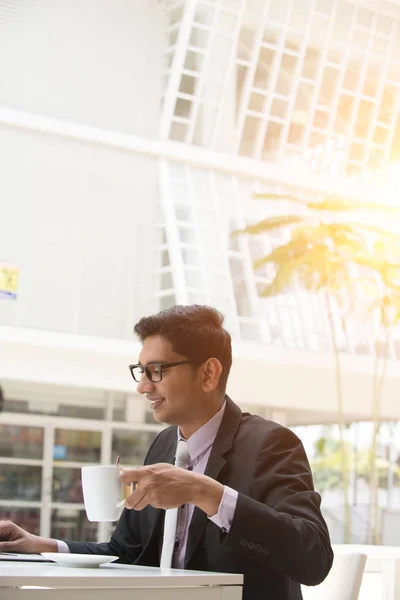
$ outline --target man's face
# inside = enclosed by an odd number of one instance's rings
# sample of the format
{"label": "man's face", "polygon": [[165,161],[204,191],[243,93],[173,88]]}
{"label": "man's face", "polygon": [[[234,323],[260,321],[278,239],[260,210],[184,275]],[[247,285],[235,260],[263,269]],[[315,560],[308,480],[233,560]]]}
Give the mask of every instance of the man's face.
{"label": "man's face", "polygon": [[[182,426],[196,420],[197,411],[201,409],[202,400],[204,396],[201,381],[201,376],[196,368],[199,365],[185,364],[168,368],[162,372],[162,382],[151,382],[144,372],[137,387],[138,393],[145,394],[149,401],[155,420],[164,423]],[[139,363],[143,366],[149,366],[153,363],[171,363],[187,359],[188,358],[174,352],[170,342],[161,336],[148,336],[144,341],[139,357]]]}

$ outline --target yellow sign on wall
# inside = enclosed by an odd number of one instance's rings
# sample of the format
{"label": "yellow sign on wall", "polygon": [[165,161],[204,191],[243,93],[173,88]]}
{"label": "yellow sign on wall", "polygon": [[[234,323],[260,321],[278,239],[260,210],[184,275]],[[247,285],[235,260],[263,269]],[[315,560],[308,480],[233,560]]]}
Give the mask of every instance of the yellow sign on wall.
{"label": "yellow sign on wall", "polygon": [[19,267],[15,264],[0,262],[0,298],[13,299],[17,299],[17,294],[19,275]]}

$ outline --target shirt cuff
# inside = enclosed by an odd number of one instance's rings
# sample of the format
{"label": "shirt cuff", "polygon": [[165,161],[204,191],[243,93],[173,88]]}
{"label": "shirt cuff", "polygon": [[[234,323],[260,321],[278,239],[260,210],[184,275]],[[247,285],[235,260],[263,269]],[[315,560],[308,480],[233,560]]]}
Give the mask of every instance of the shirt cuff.
{"label": "shirt cuff", "polygon": [[55,540],[57,544],[57,551],[60,553],[69,553],[70,551],[68,546],[65,541],[59,540]]}
{"label": "shirt cuff", "polygon": [[209,517],[209,519],[219,527],[224,533],[228,533],[230,529],[233,519],[236,508],[238,496],[238,492],[235,490],[227,486],[224,486],[224,492],[219,506],[218,511],[215,515]]}

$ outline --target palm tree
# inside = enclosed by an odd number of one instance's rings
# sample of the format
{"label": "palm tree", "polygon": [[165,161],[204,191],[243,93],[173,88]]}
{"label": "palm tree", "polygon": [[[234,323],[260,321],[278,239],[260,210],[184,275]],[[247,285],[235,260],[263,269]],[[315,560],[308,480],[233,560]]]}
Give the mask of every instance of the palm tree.
{"label": "palm tree", "polygon": [[[257,194],[256,198],[299,206],[300,211],[267,218],[234,233],[233,235],[243,234],[254,235],[268,234],[276,230],[285,229],[290,233],[289,241],[274,249],[267,255],[259,258],[253,263],[256,270],[269,264],[274,266],[271,280],[261,293],[262,297],[270,297],[286,292],[297,280],[307,290],[321,295],[325,305],[335,366],[337,409],[340,438],[340,448],[342,483],[344,499],[344,526],[346,543],[350,542],[349,471],[346,456],[346,447],[344,435],[344,419],[343,392],[338,329],[335,323],[335,304],[341,311],[341,322],[344,329],[347,321],[342,298],[356,298],[355,291],[360,280],[369,279],[376,266],[375,262],[369,251],[368,238],[386,239],[390,235],[375,227],[350,219],[358,216],[359,211],[390,211],[394,210],[371,203],[361,202],[351,199],[327,196],[319,201],[309,201],[291,196]],[[363,275],[356,275],[361,267]]]}
{"label": "palm tree", "polygon": [[[377,444],[381,421],[381,415],[383,387],[388,364],[390,343],[394,333],[400,322],[400,292],[399,269],[387,261],[387,248],[377,247],[374,254],[379,256],[381,264],[376,270],[379,276],[375,284],[374,299],[368,308],[371,318],[377,320],[377,328],[375,350],[374,373],[372,391],[372,415],[373,429],[369,467],[370,478],[369,476],[371,498],[368,541],[379,544],[379,510],[378,501],[379,475],[377,465]],[[395,254],[399,252],[400,246],[400,240],[397,241],[398,246],[395,250]]]}

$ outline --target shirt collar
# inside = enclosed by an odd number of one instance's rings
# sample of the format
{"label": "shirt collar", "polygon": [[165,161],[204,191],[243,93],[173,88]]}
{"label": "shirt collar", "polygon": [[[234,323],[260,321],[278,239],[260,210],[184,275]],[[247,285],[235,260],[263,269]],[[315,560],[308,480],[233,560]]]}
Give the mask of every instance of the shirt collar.
{"label": "shirt collar", "polygon": [[[217,413],[206,423],[195,432],[187,441],[187,447],[190,458],[192,462],[199,458],[199,456],[205,452],[213,444],[223,417],[226,405],[226,401],[224,401],[223,405]],[[177,429],[178,441],[184,439],[178,427]]]}

